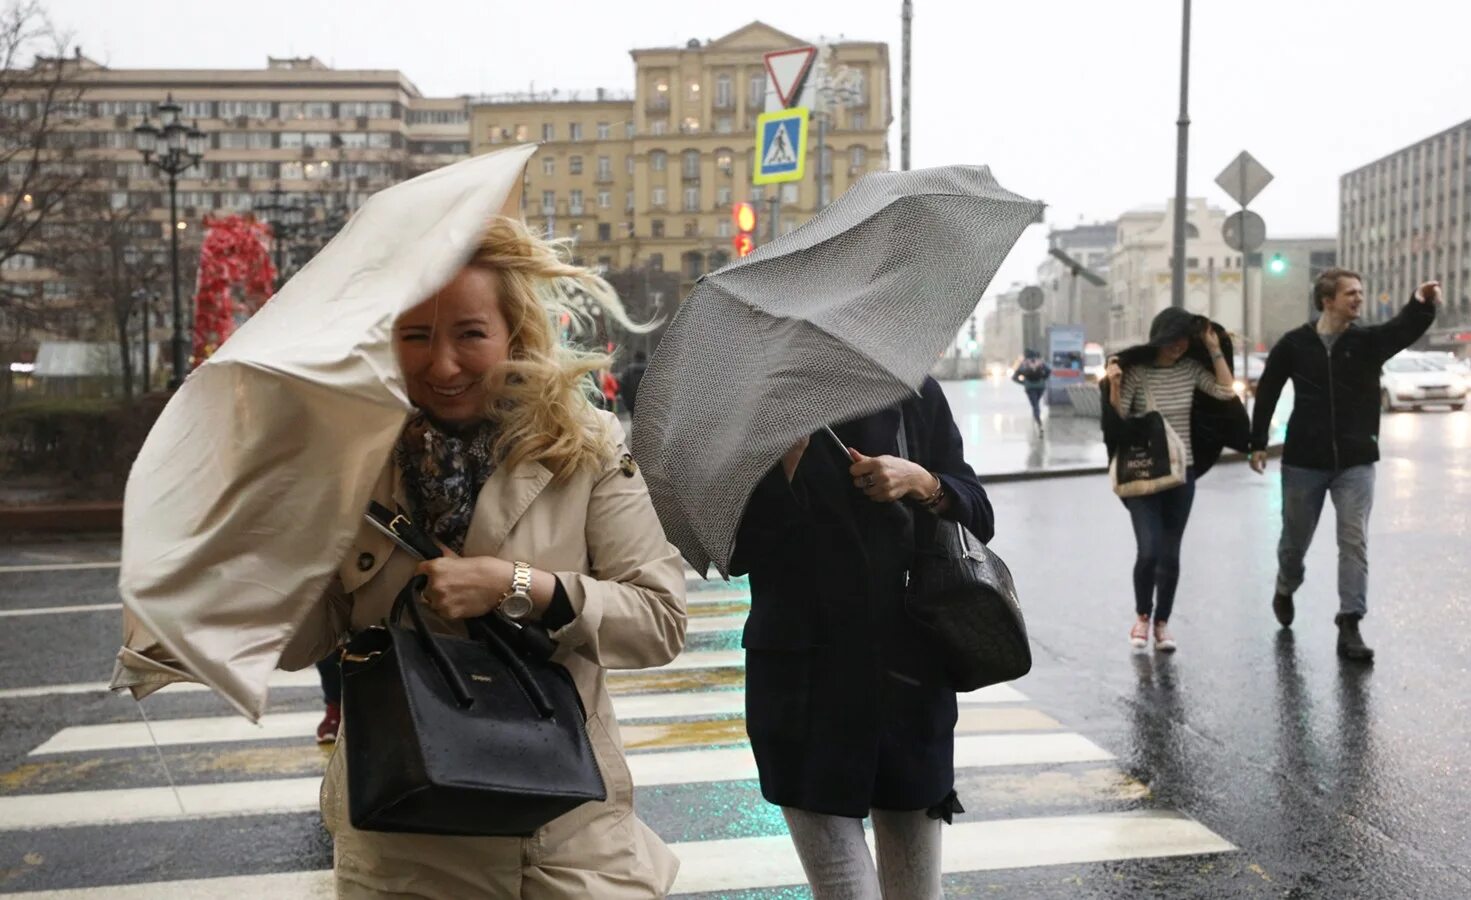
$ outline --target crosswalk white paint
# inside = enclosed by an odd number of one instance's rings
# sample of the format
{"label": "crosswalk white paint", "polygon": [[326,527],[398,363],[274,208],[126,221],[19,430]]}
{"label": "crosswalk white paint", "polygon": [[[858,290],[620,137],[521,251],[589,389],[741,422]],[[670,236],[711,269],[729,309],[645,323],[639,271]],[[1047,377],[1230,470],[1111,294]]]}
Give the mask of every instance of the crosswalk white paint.
{"label": "crosswalk white paint", "polygon": [[[66,727],[29,753],[33,756],[114,750],[153,746],[155,742],[160,746],[250,742],[313,737],[322,712],[266,714],[256,725],[239,716],[205,717],[151,720],[152,736],[142,721]],[[613,696],[613,706],[619,722],[626,723],[646,720],[739,715],[744,712],[745,691],[727,690]],[[962,705],[1010,703],[1026,700],[1023,694],[1007,685],[998,685],[957,697]]]}
{"label": "crosswalk white paint", "polygon": [[84,562],[49,563],[39,564],[0,565],[0,575],[51,572],[117,569],[121,566],[119,561],[89,561]]}
{"label": "crosswalk white paint", "polygon": [[82,613],[115,610],[119,611],[123,608],[121,603],[103,603],[99,604],[72,605],[15,609],[0,609],[0,618]]}
{"label": "crosswalk white paint", "polygon": [[[308,811],[316,808],[320,776],[178,786],[178,796],[168,787],[139,788],[0,796],[0,831],[12,831]],[[1082,736],[1072,733],[962,735],[955,740],[956,769],[1105,761],[1113,758],[1107,751]],[[755,779],[756,765],[749,746],[716,749],[634,752],[626,755],[635,786],[709,783]]]}
{"label": "crosswalk white paint", "polygon": [[[615,680],[624,672],[644,673],[744,667],[744,650],[719,650],[714,651],[688,651],[664,666],[637,670],[609,670],[609,677]],[[4,689],[0,691],[0,700],[41,697],[53,695],[108,692],[107,682],[85,682]],[[321,684],[315,667],[293,672],[274,671],[268,682],[269,689],[317,687]],[[206,685],[195,683],[175,683],[164,688],[170,693],[209,691]]]}
{"label": "crosswalk white paint", "polygon": [[[1181,815],[1151,811],[1002,819],[960,823],[944,829],[941,868],[948,874],[1148,858],[1218,854],[1237,849],[1199,823]],[[788,836],[763,837],[674,843],[669,846],[681,862],[674,892],[695,893],[773,888],[806,883],[800,863]],[[84,889],[11,894],[14,900],[233,900],[240,897],[288,897],[303,900],[325,900],[333,896],[333,879],[329,870],[126,885],[111,885]]]}

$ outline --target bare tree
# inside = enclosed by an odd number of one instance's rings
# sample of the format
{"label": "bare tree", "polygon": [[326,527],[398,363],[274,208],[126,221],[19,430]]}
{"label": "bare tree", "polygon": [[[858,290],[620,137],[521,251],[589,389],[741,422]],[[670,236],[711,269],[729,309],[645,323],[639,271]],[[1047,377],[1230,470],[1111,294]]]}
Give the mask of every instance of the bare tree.
{"label": "bare tree", "polygon": [[[148,297],[160,293],[168,281],[169,263],[159,234],[161,224],[149,218],[149,209],[141,204],[115,207],[106,193],[82,192],[73,195],[50,229],[51,236],[38,253],[46,265],[71,285],[79,311],[112,325],[121,363],[125,397],[134,396],[134,327],[146,334],[151,325]],[[144,324],[134,326],[135,319]]]}
{"label": "bare tree", "polygon": [[[84,61],[65,59],[67,38],[56,29],[37,0],[9,0],[0,11],[0,269],[12,258],[31,252],[45,237],[46,223],[86,181],[89,174],[79,156],[76,140],[84,134],[66,128],[82,116],[82,91],[78,77]],[[18,281],[0,279],[0,310],[21,318],[35,318],[41,314],[34,286]]]}

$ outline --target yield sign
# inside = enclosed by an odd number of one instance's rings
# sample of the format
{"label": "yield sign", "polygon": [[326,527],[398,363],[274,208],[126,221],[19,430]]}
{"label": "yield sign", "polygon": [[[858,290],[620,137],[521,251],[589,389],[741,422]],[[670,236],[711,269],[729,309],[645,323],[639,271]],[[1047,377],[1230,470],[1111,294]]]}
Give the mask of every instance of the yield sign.
{"label": "yield sign", "polygon": [[771,52],[764,54],[765,66],[783,108],[788,108],[794,103],[810,70],[817,51],[815,47],[807,46],[798,48]]}

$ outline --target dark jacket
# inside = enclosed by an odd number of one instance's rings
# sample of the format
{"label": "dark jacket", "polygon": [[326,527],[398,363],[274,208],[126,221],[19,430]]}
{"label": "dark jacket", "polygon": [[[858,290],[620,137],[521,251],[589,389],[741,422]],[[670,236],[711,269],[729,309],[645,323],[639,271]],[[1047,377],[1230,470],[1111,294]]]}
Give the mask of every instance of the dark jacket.
{"label": "dark jacket", "polygon": [[1382,364],[1420,338],[1435,320],[1435,305],[1411,300],[1391,321],[1375,326],[1352,325],[1338,336],[1330,354],[1312,322],[1286,333],[1273,347],[1258,383],[1252,430],[1252,448],[1266,449],[1271,419],[1285,382],[1290,378],[1294,387],[1293,410],[1288,423],[1283,464],[1306,468],[1338,470],[1379,460],[1380,376]]}
{"label": "dark jacket", "polygon": [[[948,806],[953,796],[953,755],[957,702],[933,651],[901,609],[906,573],[912,559],[916,530],[922,538],[939,520],[905,503],[876,504],[854,488],[846,460],[822,433],[814,435],[789,485],[778,461],[752,495],[743,518],[731,567],[733,574],[749,573],[753,602],[745,630],[747,727],[767,801],[824,814],[861,817],[874,808],[909,810]],[[984,490],[964,458],[960,435],[939,384],[927,378],[919,396],[903,404],[910,458],[940,477],[953,503],[947,517],[962,522],[984,542],[993,536],[992,511]],[[897,455],[898,408],[833,427],[841,440],[867,456]]]}
{"label": "dark jacket", "polygon": [[1017,367],[1012,377],[1012,381],[1023,385],[1027,391],[1041,391],[1046,389],[1048,379],[1051,373],[1050,368],[1044,363],[1040,363],[1034,367],[1023,364]]}
{"label": "dark jacket", "polygon": [[[1221,400],[1197,389],[1193,395],[1190,425],[1195,474],[1197,478],[1211,470],[1225,447],[1244,452],[1249,448],[1249,420],[1241,399]],[[1100,381],[1101,401],[1101,423],[1108,456],[1111,461],[1123,436],[1124,421],[1114,409],[1110,400],[1110,385],[1106,378]],[[1148,363],[1157,351],[1157,341],[1121,352],[1118,357],[1121,368]],[[1193,340],[1186,356],[1194,359],[1211,372],[1215,367],[1203,342]],[[1220,348],[1229,366],[1233,358],[1233,346],[1229,334],[1219,325],[1212,323],[1220,343]]]}
{"label": "dark jacket", "polygon": [[634,362],[625,369],[622,379],[622,396],[625,406],[629,412],[634,412],[638,389],[647,368],[646,364]]}

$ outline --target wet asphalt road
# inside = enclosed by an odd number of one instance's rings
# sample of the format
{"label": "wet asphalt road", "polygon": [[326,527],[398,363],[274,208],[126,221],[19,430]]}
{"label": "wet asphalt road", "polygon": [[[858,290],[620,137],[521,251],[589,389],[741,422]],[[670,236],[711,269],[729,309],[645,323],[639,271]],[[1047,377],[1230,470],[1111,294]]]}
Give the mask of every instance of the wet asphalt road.
{"label": "wet asphalt road", "polygon": [[[960,776],[967,822],[1085,813],[1182,812],[1239,849],[1230,852],[1045,865],[1026,864],[946,875],[947,895],[1023,897],[1232,897],[1457,898],[1471,896],[1471,674],[1471,587],[1471,413],[1426,412],[1386,416],[1371,539],[1370,615],[1363,630],[1380,655],[1372,669],[1339,663],[1333,652],[1334,562],[1331,509],[1326,511],[1291,631],[1279,629],[1269,610],[1280,499],[1276,465],[1262,478],[1240,465],[1222,466],[1200,481],[1173,624],[1182,648],[1174,658],[1133,651],[1127,643],[1133,544],[1127,516],[1100,476],[999,484],[990,489],[1000,525],[994,547],[1014,569],[1038,656],[1034,672],[1016,685],[1031,706],[1116,756],[1108,763],[970,770]],[[101,826],[0,833],[0,892],[311,869],[330,865],[330,843],[312,815],[280,815],[119,827]],[[161,786],[152,748],[90,756],[27,756],[67,725],[138,721],[131,703],[97,693],[0,696],[0,795]],[[106,680],[119,633],[116,610],[0,617],[0,690]],[[669,841],[780,833],[750,781],[640,788],[640,813]],[[176,777],[198,781],[309,775],[320,770],[321,754],[307,741],[279,741],[254,749],[169,751]],[[0,573],[0,611],[116,603],[112,569]],[[0,566],[57,564],[116,558],[115,541],[0,545]],[[150,699],[154,719],[226,715],[224,704],[203,692]],[[273,692],[273,712],[316,714],[316,691],[303,687]],[[712,630],[691,639],[691,651],[719,651],[735,646],[737,634]],[[798,889],[719,892],[724,897],[804,896]],[[958,415],[1012,415],[961,406]]]}

